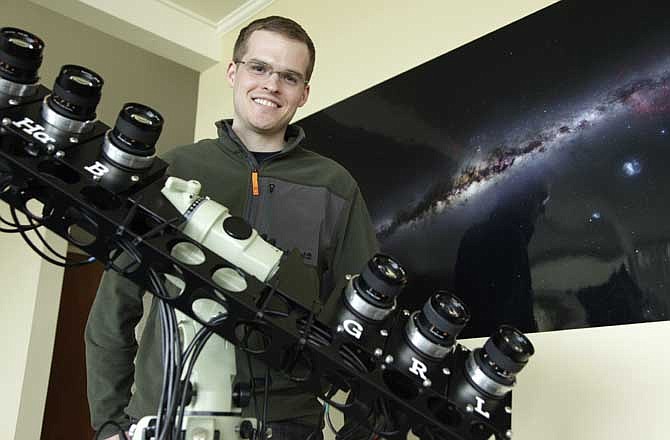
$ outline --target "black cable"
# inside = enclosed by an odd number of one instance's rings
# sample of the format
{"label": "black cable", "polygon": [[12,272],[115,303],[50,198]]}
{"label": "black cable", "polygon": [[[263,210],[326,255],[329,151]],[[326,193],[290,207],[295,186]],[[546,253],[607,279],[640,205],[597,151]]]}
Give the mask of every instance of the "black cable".
{"label": "black cable", "polygon": [[174,419],[173,415],[177,409],[179,390],[179,382],[181,374],[181,351],[178,338],[174,338],[178,331],[174,309],[169,306],[163,299],[168,296],[165,286],[154,269],[150,267],[149,272],[149,279],[155,294],[159,297],[160,303],[163,334],[166,336],[165,345],[167,348],[164,358],[165,382],[162,392],[161,409],[162,407],[161,418],[161,429],[157,431],[159,439],[165,439],[167,435],[174,431]]}
{"label": "black cable", "polygon": [[[374,403],[379,406],[379,408],[383,414],[381,420],[382,422],[380,427],[375,430],[375,434],[380,437],[386,437],[395,435],[400,432],[396,429],[392,429],[396,427],[395,426],[386,406],[386,401],[382,398],[380,398]],[[377,414],[379,414],[379,410],[377,410]],[[390,428],[390,431],[386,430]]]}
{"label": "black cable", "polygon": [[18,233],[22,226],[8,221],[1,216],[0,217],[0,222],[7,226],[13,227],[11,228],[13,229],[1,228],[0,227],[0,232],[14,233]]}
{"label": "black cable", "polygon": [[[69,262],[61,262],[53,259],[47,255],[42,252],[31,240],[27,235],[24,230],[20,229],[18,231],[21,236],[29,247],[43,259],[46,261],[59,267],[73,267],[91,263],[89,261],[83,262],[67,263]],[[16,209],[12,206],[10,208],[10,213],[14,221],[19,225],[20,223],[16,214]]]}
{"label": "black cable", "polygon": [[[142,261],[142,258],[137,248],[125,239],[121,238],[115,240],[116,247],[110,252],[110,256],[105,266],[106,270],[111,268],[113,270],[124,276],[126,276],[133,272],[131,269],[134,265],[140,265]],[[116,265],[114,262],[121,254],[121,252],[124,252],[132,258],[133,263],[128,264],[126,267],[122,268]]]}
{"label": "black cable", "polygon": [[34,229],[42,224],[38,224],[38,226],[29,226],[23,225],[19,223],[14,223],[7,220],[0,216],[0,222],[4,224],[13,228],[14,229],[10,229],[0,228],[0,231],[4,232],[13,233],[18,233],[20,228],[21,230],[28,231]]}
{"label": "black cable", "polygon": [[168,349],[167,342],[167,333],[166,320],[164,317],[164,311],[159,305],[159,310],[161,325],[161,351],[163,371],[162,380],[161,394],[157,411],[157,416],[155,430],[157,437],[160,432],[160,428],[162,424],[163,413],[166,403],[165,401],[166,397],[166,391],[168,380],[167,375],[168,377],[167,353]]}
{"label": "black cable", "polygon": [[179,438],[179,433],[183,420],[188,387],[194,366],[201,352],[209,339],[214,333],[211,329],[206,329],[201,335],[193,350],[187,370],[184,378],[181,382],[181,396],[179,404],[179,411],[177,419],[177,423],[175,426],[175,438]]}
{"label": "black cable", "polygon": [[261,440],[267,440],[267,421],[269,400],[270,382],[270,369],[266,367],[265,379],[264,388],[264,393],[263,410],[261,426]]}
{"label": "black cable", "polygon": [[[175,312],[161,297],[167,297],[167,293],[163,284],[154,269],[149,268],[149,278],[153,291],[159,298],[159,306],[161,325],[163,356],[163,383],[157,417],[157,438],[164,439],[167,434],[172,432],[174,419],[172,415],[176,409],[179,379],[181,375],[181,352],[178,338],[175,339],[177,328]],[[129,249],[135,248],[131,245]]]}
{"label": "black cable", "polygon": [[[31,226],[31,229],[34,228],[34,233],[47,249],[55,256],[63,259],[67,263],[68,257],[57,252],[45,239],[39,231],[39,227],[44,225],[35,222],[30,216],[26,216]],[[73,262],[68,263],[74,265],[82,265],[91,263],[96,261],[95,257],[90,256],[84,260]]]}
{"label": "black cable", "polygon": [[[176,361],[181,348],[175,345],[175,337],[177,330],[176,319],[174,315],[174,310],[162,300],[160,304],[164,311],[163,316],[165,320],[166,324],[167,344],[168,348],[166,361],[168,366],[166,393],[166,406],[162,431],[159,439],[164,439],[173,432],[175,419],[173,415],[177,409],[177,398],[179,390],[179,378],[181,374],[179,365]],[[158,281],[158,290],[165,288]],[[150,268],[150,274],[155,276],[155,271]]]}
{"label": "black cable", "polygon": [[[264,310],[269,304],[263,304],[263,311],[264,315],[269,316],[285,318],[289,316],[289,313],[278,310]],[[273,297],[284,303],[288,311],[290,309],[290,305],[288,300],[282,296],[278,295]],[[277,279],[272,288],[271,292],[275,291],[278,285],[278,281]],[[274,295],[274,293],[268,295],[268,299],[272,295]]]}
{"label": "black cable", "polygon": [[251,390],[250,390],[254,404],[255,413],[256,417],[260,414],[255,390],[255,380],[251,360],[250,354],[246,351],[245,351],[250,377],[250,386]]}
{"label": "black cable", "polygon": [[133,240],[133,244],[136,245],[149,238],[151,238],[157,235],[170,225],[178,226],[186,220],[184,216],[179,216],[165,221],[156,226],[142,235],[137,237]]}
{"label": "black cable", "polygon": [[[165,439],[169,434],[174,438],[179,438],[188,390],[189,382],[196,361],[213,331],[203,326],[198,332],[182,354],[178,333],[178,325],[174,309],[163,299],[168,297],[164,282],[159,275],[153,268],[148,268],[149,278],[152,289],[159,298],[162,324],[162,332],[165,337],[161,340],[166,349],[163,357],[164,369],[163,385],[159,409],[160,429],[157,429],[158,439]],[[182,380],[182,372],[188,362],[188,368]]]}
{"label": "black cable", "polygon": [[[367,373],[368,369],[352,349],[346,346],[342,346],[340,349],[340,354],[344,362],[353,370],[363,373]],[[327,345],[331,345],[331,338],[330,333],[326,330],[312,324],[311,331],[307,337],[308,342],[318,347],[322,347]],[[304,327],[306,327],[308,323],[303,319],[296,321],[300,327],[299,331],[304,332]]]}
{"label": "black cable", "polygon": [[[196,361],[213,331],[203,326],[196,334],[183,353],[178,335],[178,326],[175,311],[164,299],[169,297],[163,280],[153,268],[148,268],[149,280],[153,291],[159,299],[161,316],[164,352],[163,359],[164,371],[163,384],[158,414],[159,424],[156,430],[158,439],[179,438],[184,412],[190,378]],[[183,379],[182,378],[182,370],[189,364]],[[128,248],[135,248],[131,243]]]}
{"label": "black cable", "polygon": [[51,246],[49,245],[40,232],[38,228],[41,225],[36,225],[32,219],[33,218],[27,217],[31,226],[34,226],[34,233],[47,249],[55,256],[64,260],[67,260],[67,256],[61,254],[57,251]]}
{"label": "black cable", "polygon": [[158,274],[153,268],[149,268],[148,272],[149,274],[149,280],[153,288],[153,294],[163,301],[167,301],[171,299],[169,294],[163,282]]}

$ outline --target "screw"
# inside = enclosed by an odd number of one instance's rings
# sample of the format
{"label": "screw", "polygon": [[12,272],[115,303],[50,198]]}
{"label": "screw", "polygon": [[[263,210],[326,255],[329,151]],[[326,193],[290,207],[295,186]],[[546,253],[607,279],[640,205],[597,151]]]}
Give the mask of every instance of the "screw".
{"label": "screw", "polygon": [[344,331],[344,327],[342,325],[338,325],[336,328],[336,332],[339,333],[345,332]]}
{"label": "screw", "polygon": [[46,147],[47,152],[51,154],[52,153],[55,151],[55,146],[52,144],[47,144]]}
{"label": "screw", "polygon": [[5,126],[9,126],[11,124],[12,120],[10,118],[6,117],[2,119],[2,125]]}
{"label": "screw", "polygon": [[140,179],[141,178],[137,175],[133,175],[132,177],[131,175],[131,181],[134,182],[138,182]]}
{"label": "screw", "polygon": [[387,329],[381,329],[380,331],[380,335],[384,337],[386,337],[390,334],[389,333]]}
{"label": "screw", "polygon": [[374,351],[374,355],[377,357],[381,357],[383,353],[383,350],[380,348],[376,348]]}
{"label": "screw", "polygon": [[61,150],[60,150],[56,152],[55,155],[56,158],[63,158],[65,156],[65,152]]}
{"label": "screw", "polygon": [[430,379],[425,379],[422,384],[424,388],[425,387],[427,388],[429,387],[433,384],[432,383]]}
{"label": "screw", "polygon": [[384,362],[387,364],[392,364],[394,361],[394,357],[391,355],[387,355],[385,358]]}
{"label": "screw", "polygon": [[506,437],[508,438],[512,438],[512,432],[511,430],[507,430],[506,433]]}
{"label": "screw", "polygon": [[100,181],[102,179],[102,175],[94,175],[93,178],[94,181]]}
{"label": "screw", "polygon": [[507,414],[511,414],[512,412],[512,408],[509,406],[505,406],[505,408],[504,409]]}
{"label": "screw", "polygon": [[447,375],[447,376],[451,374],[450,369],[446,367],[442,369],[443,374]]}
{"label": "screw", "polygon": [[11,98],[13,99],[9,99],[9,101],[8,101],[10,105],[18,105],[19,103],[19,101],[15,99]]}
{"label": "screw", "polygon": [[405,309],[403,310],[402,311],[402,315],[405,317],[409,317],[410,315],[410,314],[409,310]]}
{"label": "screw", "polygon": [[381,370],[386,370],[387,368],[386,364],[383,364],[380,366]]}
{"label": "screw", "polygon": [[349,281],[352,279],[352,275],[350,274],[346,274],[345,277],[346,280]]}
{"label": "screw", "polygon": [[78,143],[79,141],[79,139],[74,136],[69,138],[70,143]]}
{"label": "screw", "polygon": [[472,413],[474,410],[474,406],[471,404],[467,404],[466,409],[466,410],[468,413]]}

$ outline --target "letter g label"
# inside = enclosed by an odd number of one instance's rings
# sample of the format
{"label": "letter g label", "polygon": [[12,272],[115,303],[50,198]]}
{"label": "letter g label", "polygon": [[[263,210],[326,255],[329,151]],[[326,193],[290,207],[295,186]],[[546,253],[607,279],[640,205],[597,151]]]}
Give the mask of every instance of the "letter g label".
{"label": "letter g label", "polygon": [[350,319],[343,321],[342,325],[347,333],[348,333],[357,339],[361,338],[364,328],[361,324],[353,320]]}

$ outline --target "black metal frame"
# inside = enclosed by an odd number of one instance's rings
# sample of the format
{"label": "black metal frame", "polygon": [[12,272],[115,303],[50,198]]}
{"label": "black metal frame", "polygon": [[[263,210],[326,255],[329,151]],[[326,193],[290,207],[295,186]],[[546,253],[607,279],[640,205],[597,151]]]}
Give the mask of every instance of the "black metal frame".
{"label": "black metal frame", "polygon": [[[165,179],[166,164],[157,158],[151,168],[141,173],[109,164],[101,153],[102,139],[108,127],[98,122],[93,131],[74,140],[67,136],[55,137],[52,142],[43,142],[14,124],[27,117],[45,127],[39,116],[42,101],[48,90],[41,86],[38,94],[17,104],[0,95],[0,183],[0,198],[15,208],[29,214],[25,203],[35,198],[44,205],[43,215],[36,220],[67,240],[75,240],[72,227],[84,229],[95,239],[89,243],[74,241],[77,246],[156,295],[151,283],[151,274],[171,274],[182,278],[186,286],[181,294],[164,299],[167,303],[253,355],[274,369],[282,370],[314,394],[326,398],[322,391],[328,385],[351,391],[348,404],[331,403],[348,417],[365,422],[378,398],[389,403],[388,413],[394,420],[397,433],[381,433],[384,438],[404,438],[409,429],[422,438],[466,439],[495,437],[503,440],[511,435],[511,392],[500,398],[484,396],[488,419],[463,400],[455,388],[471,387],[463,371],[469,350],[459,345],[444,361],[421,360],[428,367],[425,380],[407,371],[412,358],[421,356],[408,348],[402,330],[410,315],[408,311],[397,311],[381,323],[367,322],[346,309],[338,295],[333,295],[325,305],[320,302],[317,295],[284,292],[274,287],[277,277],[265,284],[246,274],[247,288],[241,292],[228,291],[212,281],[212,274],[219,268],[230,267],[242,273],[230,263],[180,232],[181,216],[160,193]],[[228,313],[226,318],[204,322],[193,312],[192,305],[196,299],[206,299],[224,305]],[[203,264],[190,266],[172,257],[170,252],[175,243],[188,242],[201,249],[206,258]],[[278,279],[301,276],[304,267],[298,253],[291,253],[284,260],[277,275]],[[362,336],[356,339],[339,324],[347,317],[357,319],[365,327]],[[86,169],[98,161],[114,171],[98,177]],[[136,260],[129,265],[117,258],[122,250]],[[344,278],[334,292],[341,292],[346,283]]]}

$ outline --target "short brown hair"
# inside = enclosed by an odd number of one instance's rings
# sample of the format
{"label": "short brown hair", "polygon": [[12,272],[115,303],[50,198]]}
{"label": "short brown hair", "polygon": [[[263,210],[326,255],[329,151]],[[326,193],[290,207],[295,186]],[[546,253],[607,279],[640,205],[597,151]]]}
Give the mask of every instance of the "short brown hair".
{"label": "short brown hair", "polygon": [[252,22],[241,30],[236,41],[234,46],[233,61],[241,61],[247,50],[247,42],[252,33],[258,30],[265,30],[275,32],[287,38],[305,43],[308,49],[310,58],[306,74],[306,80],[309,81],[313,72],[315,61],[315,47],[310,37],[300,24],[290,19],[279,16],[272,16],[260,19]]}

